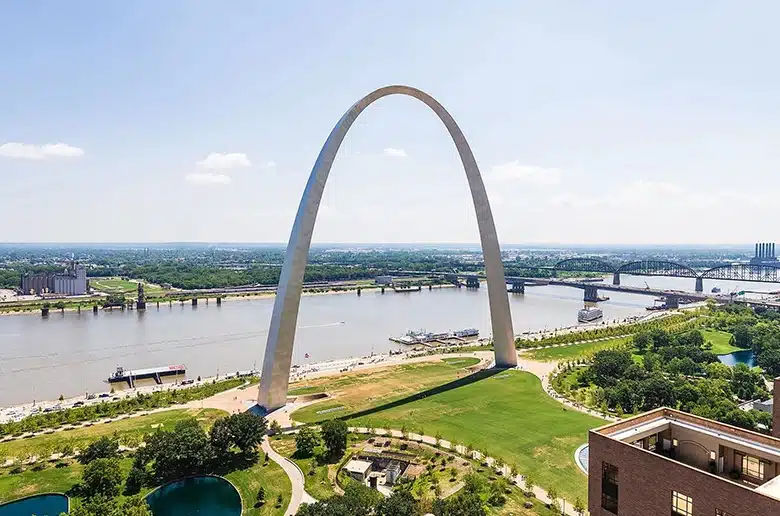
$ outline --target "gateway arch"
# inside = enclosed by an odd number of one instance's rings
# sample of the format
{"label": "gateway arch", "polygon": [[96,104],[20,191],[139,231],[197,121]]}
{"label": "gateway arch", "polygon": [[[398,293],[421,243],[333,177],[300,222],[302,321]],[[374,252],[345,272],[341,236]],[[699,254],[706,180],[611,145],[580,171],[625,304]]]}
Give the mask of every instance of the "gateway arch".
{"label": "gateway arch", "polygon": [[375,90],[350,107],[334,127],[319,154],[304,190],[291,232],[280,277],[269,330],[258,396],[258,405],[269,411],[285,405],[286,400],[297,320],[305,270],[314,226],[326,182],[337,152],[350,127],[363,110],[377,100],[388,95],[401,94],[416,98],[431,108],[444,124],[455,144],[464,167],[476,213],[486,273],[496,366],[513,368],[517,363],[513,329],[503,266],[497,234],[487,194],[475,159],[465,137],[453,118],[439,102],[425,92],[408,86],[392,85]]}

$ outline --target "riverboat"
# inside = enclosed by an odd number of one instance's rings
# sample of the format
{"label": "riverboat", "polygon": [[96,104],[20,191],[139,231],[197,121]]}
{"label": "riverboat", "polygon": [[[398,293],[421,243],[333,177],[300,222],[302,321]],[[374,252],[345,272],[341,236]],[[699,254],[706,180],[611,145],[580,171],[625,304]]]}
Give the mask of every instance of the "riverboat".
{"label": "riverboat", "polygon": [[584,308],[578,312],[578,321],[581,322],[587,323],[595,321],[603,317],[603,311],[599,308]]}

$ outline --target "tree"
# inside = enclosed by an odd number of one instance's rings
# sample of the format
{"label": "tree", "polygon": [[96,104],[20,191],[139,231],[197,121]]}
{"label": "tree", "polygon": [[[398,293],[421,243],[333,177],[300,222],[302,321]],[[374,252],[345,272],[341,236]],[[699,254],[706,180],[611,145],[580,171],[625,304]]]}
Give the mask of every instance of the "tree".
{"label": "tree", "polygon": [[203,471],[211,462],[213,454],[208,436],[195,419],[187,419],[177,422],[172,432],[160,430],[146,437],[146,446],[138,450],[136,454],[136,464],[142,468],[149,462],[153,462],[153,471],[158,480],[162,481],[196,474]]}
{"label": "tree", "polygon": [[393,493],[391,496],[381,501],[377,507],[376,512],[376,516],[420,516],[422,512],[416,500],[409,491],[399,491]]}
{"label": "tree", "polygon": [[344,515],[357,516],[369,516],[375,514],[375,510],[384,497],[379,493],[363,485],[356,482],[350,482],[345,489],[345,494],[341,496],[336,495],[326,500],[320,501],[310,505],[302,505],[297,514],[299,516],[340,516]]}
{"label": "tree", "polygon": [[111,498],[116,497],[119,493],[119,487],[122,481],[121,467],[117,459],[101,458],[91,462],[85,467],[82,478],[81,487],[82,494],[87,498],[98,496],[103,496],[107,498]]}
{"label": "tree", "polygon": [[436,500],[433,505],[433,513],[437,516],[487,516],[479,494],[463,492],[443,500]]}
{"label": "tree", "polygon": [[734,328],[732,332],[734,337],[734,343],[738,348],[748,349],[752,348],[753,342],[753,338],[750,329],[745,324],[740,324]]}
{"label": "tree", "polygon": [[83,451],[79,454],[78,461],[82,464],[88,464],[94,460],[99,459],[108,459],[118,457],[119,451],[119,447],[118,442],[114,439],[105,436],[92,443]]}
{"label": "tree", "polygon": [[144,498],[137,497],[120,499],[112,498],[107,498],[99,496],[85,501],[80,505],[72,508],[69,514],[71,516],[154,516]]}
{"label": "tree", "polygon": [[677,404],[674,395],[674,387],[672,382],[660,374],[657,373],[652,376],[640,382],[640,387],[644,400],[642,410],[651,410],[663,406],[673,407]]}
{"label": "tree", "polygon": [[765,372],[773,377],[780,376],[780,350],[776,349],[764,349],[758,356],[757,363]]}
{"label": "tree", "polygon": [[750,400],[755,397],[758,387],[763,384],[763,379],[758,371],[752,371],[745,363],[738,363],[732,368],[733,376],[731,384],[734,393],[739,399],[746,400]]}
{"label": "tree", "polygon": [[234,445],[235,441],[232,428],[228,417],[217,419],[210,431],[209,436],[210,443],[213,451],[216,456],[225,457],[229,452],[230,448]]}
{"label": "tree", "polygon": [[269,431],[270,435],[276,435],[282,432],[282,430],[281,426],[278,421],[274,420],[273,420],[270,425]]}
{"label": "tree", "polygon": [[315,449],[319,444],[319,438],[315,431],[310,427],[306,426],[306,427],[301,428],[295,437],[296,447],[296,455],[302,458],[311,457],[314,453]]}
{"label": "tree", "polygon": [[633,338],[633,342],[634,346],[639,354],[645,354],[652,345],[653,343],[652,337],[649,332],[641,332],[636,334]]}
{"label": "tree", "polygon": [[322,439],[328,451],[328,453],[332,459],[339,458],[344,455],[347,445],[348,428],[344,421],[336,419],[332,419],[324,422],[321,426]]}
{"label": "tree", "polygon": [[593,363],[591,367],[591,371],[594,376],[594,381],[598,386],[605,387],[614,385],[623,377],[625,372],[633,363],[630,353],[618,350],[603,350],[598,352],[594,356]]}
{"label": "tree", "polygon": [[577,498],[576,498],[573,506],[573,510],[580,516],[583,516],[585,512],[586,508],[584,503],[579,497]]}
{"label": "tree", "polygon": [[143,469],[135,465],[133,465],[128,474],[125,484],[125,494],[137,494],[148,481],[148,474],[145,469]]}

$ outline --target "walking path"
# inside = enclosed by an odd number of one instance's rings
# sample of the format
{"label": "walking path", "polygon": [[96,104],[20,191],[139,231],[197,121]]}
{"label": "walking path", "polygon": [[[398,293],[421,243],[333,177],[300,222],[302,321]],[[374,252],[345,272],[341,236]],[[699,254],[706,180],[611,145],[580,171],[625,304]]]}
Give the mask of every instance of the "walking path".
{"label": "walking path", "polygon": [[278,454],[270,445],[267,435],[262,442],[262,450],[268,454],[269,458],[282,467],[290,480],[292,485],[292,493],[290,502],[285,512],[285,516],[294,516],[302,503],[309,504],[315,503],[317,500],[305,491],[305,482],[303,473],[297,465],[292,461]]}
{"label": "walking path", "polygon": [[[438,440],[434,437],[425,435],[408,432],[405,437],[411,441],[420,442],[434,446],[439,445],[442,449],[453,451],[465,457],[480,461],[486,464],[515,484],[526,490],[525,477],[521,475],[513,475],[510,466],[503,464],[497,468],[497,461],[494,457],[485,456],[477,450],[470,450],[464,445],[455,445],[451,442],[443,439]],[[364,427],[349,427],[349,431],[355,433],[404,438],[404,434],[401,430],[377,428],[371,429]],[[574,509],[572,503],[562,498],[558,498],[557,500],[564,514],[568,516],[581,516]],[[552,500],[544,489],[534,485],[533,490],[535,497],[545,503],[552,503]]]}

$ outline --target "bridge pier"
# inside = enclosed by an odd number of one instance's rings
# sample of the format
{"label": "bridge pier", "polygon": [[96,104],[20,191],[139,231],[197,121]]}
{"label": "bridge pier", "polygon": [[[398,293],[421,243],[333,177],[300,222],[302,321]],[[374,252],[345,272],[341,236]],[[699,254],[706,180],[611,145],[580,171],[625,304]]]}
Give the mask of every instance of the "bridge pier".
{"label": "bridge pier", "polygon": [[196,307],[198,304],[198,298],[194,297],[193,296],[191,303],[193,307]]}
{"label": "bridge pier", "polygon": [[598,291],[596,286],[590,285],[586,285],[584,288],[584,302],[598,302],[599,300]]}
{"label": "bridge pier", "polygon": [[514,293],[524,294],[525,292],[525,282],[521,280],[512,280],[511,287],[509,291],[509,292]]}
{"label": "bridge pier", "polygon": [[695,286],[695,292],[703,292],[703,278],[701,277],[696,277]]}
{"label": "bridge pier", "polygon": [[361,295],[361,289],[359,286],[357,289],[357,296],[360,297]]}
{"label": "bridge pier", "polygon": [[467,288],[477,288],[477,290],[480,286],[480,283],[478,278],[474,277],[468,277],[467,280],[466,284]]}
{"label": "bridge pier", "polygon": [[97,314],[98,312],[98,307],[95,303],[95,305],[93,305],[93,313]]}
{"label": "bridge pier", "polygon": [[384,294],[385,292],[385,288],[383,285],[381,288],[381,294]]}
{"label": "bridge pier", "polygon": [[618,272],[614,272],[613,277],[613,285],[618,286],[621,284],[620,279],[620,273]]}
{"label": "bridge pier", "polygon": [[221,306],[222,302],[222,298],[217,296],[216,301],[217,306]]}

